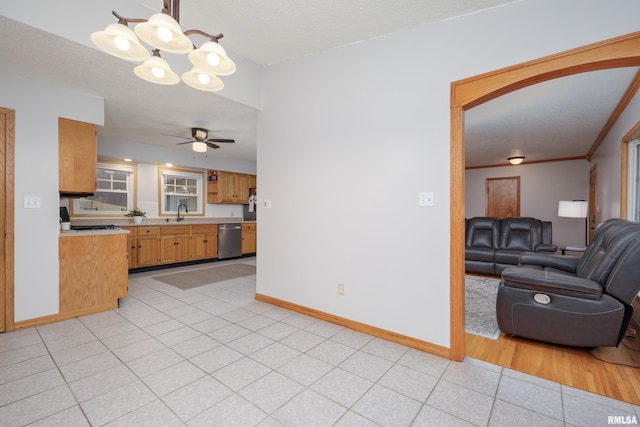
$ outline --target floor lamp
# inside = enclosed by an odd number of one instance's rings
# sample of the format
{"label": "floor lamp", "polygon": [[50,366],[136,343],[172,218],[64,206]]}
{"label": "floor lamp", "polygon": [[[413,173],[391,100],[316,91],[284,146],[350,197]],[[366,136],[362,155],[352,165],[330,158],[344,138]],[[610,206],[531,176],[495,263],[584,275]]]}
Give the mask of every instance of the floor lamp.
{"label": "floor lamp", "polygon": [[588,202],[583,200],[575,200],[571,201],[559,201],[558,214],[559,217],[577,218],[585,218],[585,248],[587,245],[588,215]]}

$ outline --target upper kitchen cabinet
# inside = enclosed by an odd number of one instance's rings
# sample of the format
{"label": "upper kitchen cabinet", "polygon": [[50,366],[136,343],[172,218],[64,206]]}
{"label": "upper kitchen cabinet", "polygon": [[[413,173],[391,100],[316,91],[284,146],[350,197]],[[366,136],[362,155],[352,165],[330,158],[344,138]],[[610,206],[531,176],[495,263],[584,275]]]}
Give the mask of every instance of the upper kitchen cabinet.
{"label": "upper kitchen cabinet", "polygon": [[63,118],[59,118],[59,193],[93,193],[96,189],[97,147],[96,125],[92,124]]}
{"label": "upper kitchen cabinet", "polygon": [[208,203],[233,204],[244,204],[248,203],[249,195],[249,188],[255,188],[257,178],[253,175],[223,171],[210,171],[208,174],[210,178],[207,183],[208,189]]}

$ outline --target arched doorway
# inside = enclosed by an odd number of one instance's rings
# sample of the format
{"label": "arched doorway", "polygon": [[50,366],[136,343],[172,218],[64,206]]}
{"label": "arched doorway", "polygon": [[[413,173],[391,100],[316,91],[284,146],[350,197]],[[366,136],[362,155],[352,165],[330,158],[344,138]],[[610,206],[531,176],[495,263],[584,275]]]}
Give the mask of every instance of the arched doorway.
{"label": "arched doorway", "polygon": [[579,73],[619,67],[640,66],[640,31],[623,36],[531,61],[451,83],[450,191],[450,356],[452,360],[461,361],[464,357],[464,320],[465,316],[464,283],[464,185],[465,161],[463,111],[505,94],[534,84],[557,78]]}

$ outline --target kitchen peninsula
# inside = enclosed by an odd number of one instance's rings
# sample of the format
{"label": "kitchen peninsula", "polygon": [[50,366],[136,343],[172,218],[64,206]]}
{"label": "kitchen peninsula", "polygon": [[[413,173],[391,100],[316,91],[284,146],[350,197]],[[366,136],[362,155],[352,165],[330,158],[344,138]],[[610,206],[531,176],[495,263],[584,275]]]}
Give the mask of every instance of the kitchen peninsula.
{"label": "kitchen peninsula", "polygon": [[118,308],[118,299],[127,296],[128,286],[127,251],[126,246],[128,231],[116,228],[105,230],[81,230],[61,231],[59,239],[59,258],[60,262],[59,277],[59,312],[55,320],[62,320]]}

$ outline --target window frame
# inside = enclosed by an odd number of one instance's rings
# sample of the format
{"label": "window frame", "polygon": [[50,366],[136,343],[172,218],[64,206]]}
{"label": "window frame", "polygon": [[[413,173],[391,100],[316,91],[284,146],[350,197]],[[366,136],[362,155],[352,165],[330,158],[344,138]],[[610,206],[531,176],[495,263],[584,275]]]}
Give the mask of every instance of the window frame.
{"label": "window frame", "polygon": [[[196,205],[198,207],[196,211],[190,210],[186,213],[182,212],[185,216],[205,216],[206,177],[206,171],[193,169],[189,169],[161,166],[158,169],[158,199],[159,217],[177,216],[177,211],[171,211],[166,209],[165,175],[176,175],[187,179],[191,178],[196,180],[196,191],[195,195],[189,197],[197,197]],[[183,196],[189,196],[187,193]]]}
{"label": "window frame", "polygon": [[[135,165],[106,161],[98,161],[96,167],[96,187],[99,175],[98,170],[101,169],[108,169],[122,171],[128,173],[126,181],[127,206],[125,211],[104,211],[93,213],[90,211],[79,211],[79,199],[72,199],[69,201],[70,215],[73,217],[110,217],[122,215],[135,208],[136,202],[136,167]],[[111,191],[104,191],[97,189],[94,193],[104,192],[106,193]]]}

